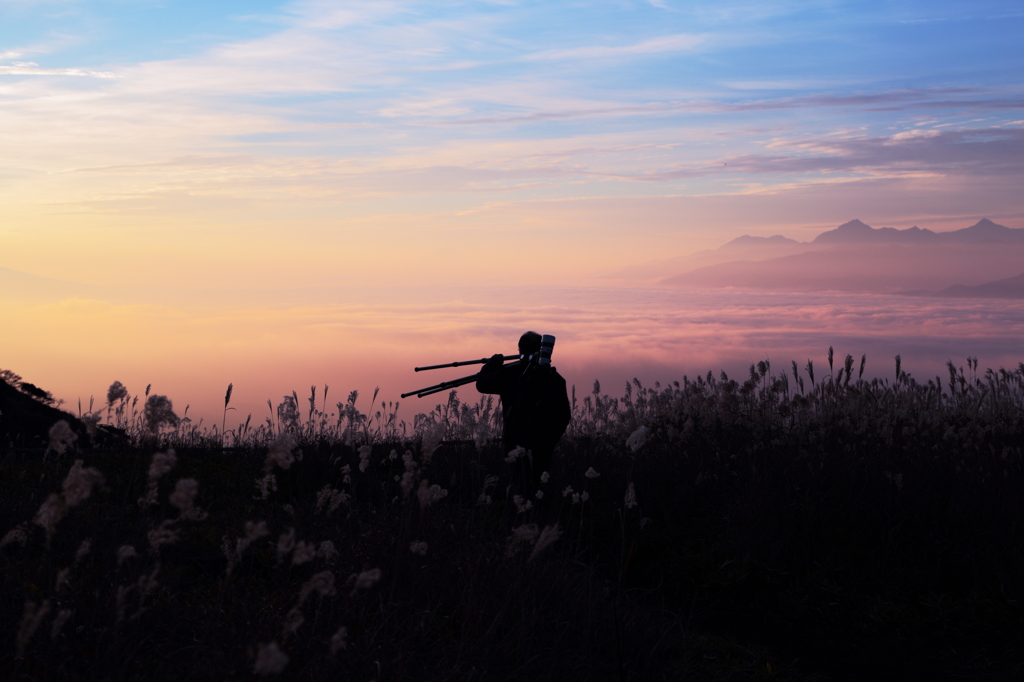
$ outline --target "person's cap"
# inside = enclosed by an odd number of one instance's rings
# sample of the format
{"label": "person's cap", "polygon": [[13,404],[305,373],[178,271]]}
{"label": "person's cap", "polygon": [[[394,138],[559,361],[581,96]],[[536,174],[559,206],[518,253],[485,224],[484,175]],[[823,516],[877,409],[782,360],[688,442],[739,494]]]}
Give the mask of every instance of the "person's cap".
{"label": "person's cap", "polygon": [[540,350],[541,342],[541,335],[532,331],[528,331],[519,338],[518,348],[521,354],[527,355],[531,355],[538,352]]}

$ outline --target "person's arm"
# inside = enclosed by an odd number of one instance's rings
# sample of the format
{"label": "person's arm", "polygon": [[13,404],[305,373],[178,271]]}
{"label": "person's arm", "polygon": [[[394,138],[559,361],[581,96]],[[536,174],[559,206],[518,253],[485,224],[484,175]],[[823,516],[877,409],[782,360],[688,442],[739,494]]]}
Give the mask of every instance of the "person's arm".
{"label": "person's arm", "polygon": [[501,394],[503,387],[503,383],[500,377],[501,370],[504,362],[504,356],[501,354],[495,354],[485,363],[478,374],[478,378],[476,382],[476,387],[479,392],[489,394]]}

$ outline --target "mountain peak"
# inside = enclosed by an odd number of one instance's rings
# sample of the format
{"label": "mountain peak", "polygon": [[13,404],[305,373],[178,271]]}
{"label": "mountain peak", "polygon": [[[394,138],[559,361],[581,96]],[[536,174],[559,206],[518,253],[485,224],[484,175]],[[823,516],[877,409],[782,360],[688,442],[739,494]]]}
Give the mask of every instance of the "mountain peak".
{"label": "mountain peak", "polygon": [[873,240],[876,230],[858,219],[854,219],[839,226],[838,228],[821,233],[811,243],[818,244],[857,243]]}
{"label": "mountain peak", "polygon": [[975,224],[967,229],[981,231],[993,231],[997,230],[1000,231],[1010,229],[1006,227],[995,223],[987,218],[983,218]]}
{"label": "mountain peak", "polygon": [[732,240],[724,245],[722,248],[741,246],[775,246],[796,245],[801,243],[795,240],[787,238],[782,235],[773,235],[768,237],[754,236],[745,234]]}
{"label": "mountain peak", "polygon": [[836,230],[842,233],[865,232],[873,230],[870,226],[857,219],[853,219],[839,226]]}
{"label": "mountain peak", "polygon": [[943,234],[943,239],[951,243],[975,244],[988,243],[1017,243],[1024,242],[1024,229],[1018,228],[1010,228],[996,223],[984,217],[972,226]]}

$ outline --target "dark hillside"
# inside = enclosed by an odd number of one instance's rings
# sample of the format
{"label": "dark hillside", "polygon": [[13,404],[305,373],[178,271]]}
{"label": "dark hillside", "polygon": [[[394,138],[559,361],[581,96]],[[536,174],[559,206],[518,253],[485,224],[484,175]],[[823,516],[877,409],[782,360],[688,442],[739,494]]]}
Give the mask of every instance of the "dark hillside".
{"label": "dark hillside", "polygon": [[92,443],[86,425],[72,415],[42,402],[25,392],[7,383],[4,379],[0,377],[0,446],[33,448],[46,447],[49,443],[49,431],[54,424],[60,421],[66,421],[82,446],[87,447]]}

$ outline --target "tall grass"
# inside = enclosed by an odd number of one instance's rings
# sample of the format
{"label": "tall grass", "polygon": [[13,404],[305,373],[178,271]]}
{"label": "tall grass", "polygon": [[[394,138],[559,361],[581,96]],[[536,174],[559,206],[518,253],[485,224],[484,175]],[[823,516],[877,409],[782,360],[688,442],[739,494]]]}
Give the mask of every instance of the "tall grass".
{"label": "tall grass", "polygon": [[742,381],[712,374],[663,386],[631,382],[617,399],[595,389],[573,400],[574,419],[540,491],[527,486],[521,463],[499,448],[500,411],[489,397],[464,403],[454,391],[431,411],[404,422],[393,402],[360,407],[357,392],[328,408],[327,391],[312,390],[302,410],[297,393],[270,407],[263,423],[207,427],[187,420],[148,421],[136,398],[113,389],[104,416],[125,434],[122,446],[46,459],[27,451],[6,452],[0,470],[2,617],[0,661],[11,679],[239,678],[280,676],[290,679],[695,679],[940,677],[958,671],[999,680],[1024,671],[1024,562],[1021,447],[1024,442],[1024,367],[978,373],[976,361],[920,383],[897,365],[892,378],[866,380],[852,357],[835,367],[830,349],[827,373],[794,364],[783,373],[759,362]]}

